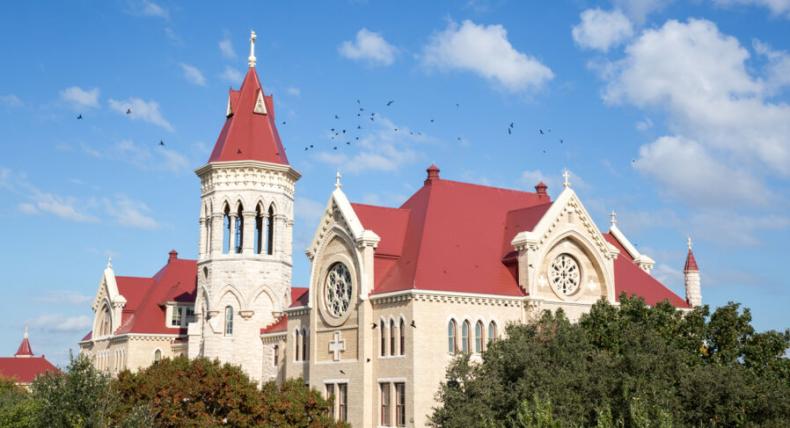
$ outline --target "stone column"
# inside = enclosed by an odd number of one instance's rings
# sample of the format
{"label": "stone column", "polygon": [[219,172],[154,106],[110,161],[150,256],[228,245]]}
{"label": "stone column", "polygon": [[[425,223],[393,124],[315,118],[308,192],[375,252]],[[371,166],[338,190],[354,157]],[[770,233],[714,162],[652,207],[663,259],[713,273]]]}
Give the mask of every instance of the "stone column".
{"label": "stone column", "polygon": [[199,259],[204,259],[206,256],[208,251],[206,227],[208,223],[206,218],[200,216],[199,223]]}
{"label": "stone column", "polygon": [[222,252],[222,239],[224,231],[223,228],[223,215],[220,213],[213,213],[210,220],[211,221],[210,240],[210,256],[214,257]]}
{"label": "stone column", "polygon": [[255,224],[256,216],[256,211],[244,211],[242,220],[244,225],[243,230],[243,254],[248,255],[252,255],[254,252]]}
{"label": "stone column", "polygon": [[230,214],[229,217],[230,228],[229,233],[229,243],[228,254],[235,254],[235,246],[236,224],[236,214]]}

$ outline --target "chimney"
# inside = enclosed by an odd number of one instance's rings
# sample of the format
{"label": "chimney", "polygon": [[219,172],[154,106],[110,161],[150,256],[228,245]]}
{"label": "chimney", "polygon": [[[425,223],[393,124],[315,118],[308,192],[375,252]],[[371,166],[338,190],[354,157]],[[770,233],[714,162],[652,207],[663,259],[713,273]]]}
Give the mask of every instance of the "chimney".
{"label": "chimney", "polygon": [[540,181],[534,188],[539,198],[543,198],[548,196],[547,193],[547,185],[542,181]]}
{"label": "chimney", "polygon": [[178,258],[178,254],[176,250],[172,249],[168,254],[169,254],[168,263],[169,263],[177,259]]}
{"label": "chimney", "polygon": [[427,168],[426,173],[427,171],[427,177],[424,183],[426,185],[430,185],[433,181],[437,181],[440,180],[440,169],[434,164],[431,165],[431,166]]}

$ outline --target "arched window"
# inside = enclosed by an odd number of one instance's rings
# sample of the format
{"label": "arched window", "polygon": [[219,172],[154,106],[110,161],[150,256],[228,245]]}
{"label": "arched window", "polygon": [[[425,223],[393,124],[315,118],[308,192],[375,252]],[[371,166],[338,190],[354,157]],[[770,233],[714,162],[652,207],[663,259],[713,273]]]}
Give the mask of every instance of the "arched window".
{"label": "arched window", "polygon": [[254,245],[254,249],[255,254],[261,254],[263,249],[263,215],[260,204],[256,207],[255,224]]}
{"label": "arched window", "polygon": [[380,356],[383,356],[382,357],[386,355],[386,343],[385,328],[385,324],[383,320],[380,320],[379,326],[380,328]]}
{"label": "arched window", "polygon": [[161,350],[157,349],[156,349],[154,353],[154,361],[157,362],[161,361],[162,357],[162,353]]}
{"label": "arched window", "polygon": [[243,248],[244,226],[243,205],[239,203],[237,210],[235,221],[235,238],[234,242],[235,246],[234,250],[236,254],[242,253]]}
{"label": "arched window", "polygon": [[465,320],[462,325],[461,342],[462,349],[461,349],[463,353],[468,353],[470,350],[470,322],[467,320]]}
{"label": "arched window", "polygon": [[495,322],[491,321],[488,326],[488,344],[489,344],[494,341],[497,340],[497,326]]}
{"label": "arched window", "polygon": [[396,330],[396,325],[394,320],[390,320],[389,339],[390,345],[390,355],[396,355],[396,337],[397,339]]}
{"label": "arched window", "polygon": [[305,361],[309,359],[309,339],[308,335],[307,330],[303,328],[302,331],[302,360]]}
{"label": "arched window", "polygon": [[222,251],[226,254],[230,252],[230,236],[231,228],[230,213],[230,209],[226,202],[223,214],[223,246]]}
{"label": "arched window", "polygon": [[457,345],[457,340],[456,336],[457,326],[455,320],[450,320],[448,324],[448,353],[455,354],[458,348]]}
{"label": "arched window", "polygon": [[481,353],[483,350],[483,345],[484,341],[483,336],[484,327],[482,321],[478,321],[475,326],[475,346],[474,353]]}
{"label": "arched window", "polygon": [[399,346],[399,351],[400,355],[405,355],[405,323],[404,319],[401,318],[399,328],[400,341]]}
{"label": "arched window", "polygon": [[270,205],[268,212],[267,218],[266,239],[266,247],[268,255],[272,255],[274,250],[274,206]]}
{"label": "arched window", "polygon": [[226,336],[233,336],[233,308],[230,306],[226,306],[225,311],[225,330],[224,332]]}
{"label": "arched window", "polygon": [[294,333],[295,340],[294,341],[294,360],[299,362],[300,358],[300,349],[302,344],[301,343],[300,332],[297,328]]}
{"label": "arched window", "polygon": [[278,345],[274,345],[273,350],[273,363],[274,367],[278,367],[279,363],[279,347]]}
{"label": "arched window", "polygon": [[100,315],[98,336],[107,336],[112,334],[112,323],[111,314],[109,306],[105,304]]}

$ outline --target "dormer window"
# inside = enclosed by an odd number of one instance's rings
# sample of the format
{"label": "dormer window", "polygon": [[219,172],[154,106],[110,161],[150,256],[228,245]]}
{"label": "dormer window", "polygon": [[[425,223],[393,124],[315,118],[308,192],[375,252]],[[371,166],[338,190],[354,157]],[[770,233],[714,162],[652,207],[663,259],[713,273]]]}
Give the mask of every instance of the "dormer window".
{"label": "dormer window", "polygon": [[193,306],[179,305],[174,305],[169,305],[170,317],[169,327],[174,328],[186,328],[189,323],[195,321],[195,314]]}

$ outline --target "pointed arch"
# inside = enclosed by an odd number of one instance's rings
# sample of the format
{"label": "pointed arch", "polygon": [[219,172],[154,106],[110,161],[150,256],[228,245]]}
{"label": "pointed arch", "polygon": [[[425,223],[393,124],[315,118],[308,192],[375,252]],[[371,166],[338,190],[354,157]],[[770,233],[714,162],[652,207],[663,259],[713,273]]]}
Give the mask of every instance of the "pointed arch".
{"label": "pointed arch", "polygon": [[245,224],[244,219],[244,208],[243,204],[240,200],[237,202],[236,215],[234,221],[234,253],[238,254],[242,253],[243,249],[244,241],[244,228]]}
{"label": "pointed arch", "polygon": [[403,356],[404,354],[405,356],[405,331],[406,327],[405,320],[401,315],[399,325],[399,355]]}
{"label": "pointed arch", "polygon": [[462,353],[466,354],[470,352],[470,335],[471,325],[469,320],[464,320],[462,324],[461,335],[461,349]]}
{"label": "pointed arch", "polygon": [[253,247],[255,254],[261,254],[264,248],[264,232],[263,228],[264,224],[264,211],[263,204],[260,200],[256,205],[255,214],[255,219],[254,226],[255,226]]}
{"label": "pointed arch", "polygon": [[225,322],[224,329],[224,336],[232,336],[233,334],[234,311],[233,306],[229,305],[225,306],[224,318]]}
{"label": "pointed arch", "polygon": [[379,322],[380,345],[380,356],[382,357],[386,356],[386,325],[384,319],[382,318]]}
{"label": "pointed arch", "polygon": [[305,361],[309,360],[309,337],[307,329],[303,328],[301,332],[302,336],[302,360]]}
{"label": "pointed arch", "polygon": [[450,319],[448,323],[448,353],[452,355],[456,354],[458,349],[457,336],[457,324],[455,319]]}
{"label": "pointed arch", "polygon": [[392,356],[396,355],[396,341],[397,337],[396,330],[396,324],[394,319],[390,318],[389,325],[389,355]]}
{"label": "pointed arch", "polygon": [[269,206],[267,213],[266,224],[266,251],[267,255],[274,255],[274,232],[275,224],[274,222],[276,213],[275,208],[275,204],[272,202]]}
{"label": "pointed arch", "polygon": [[483,352],[484,346],[484,325],[482,320],[478,320],[475,325],[474,334],[474,352],[479,354]]}
{"label": "pointed arch", "polygon": [[302,344],[301,339],[301,333],[299,329],[297,328],[294,332],[294,361],[300,361],[300,349]]}
{"label": "pointed arch", "polygon": [[231,228],[230,205],[226,200],[223,205],[222,214],[223,212],[223,231],[222,252],[227,255],[230,251],[231,241]]}

